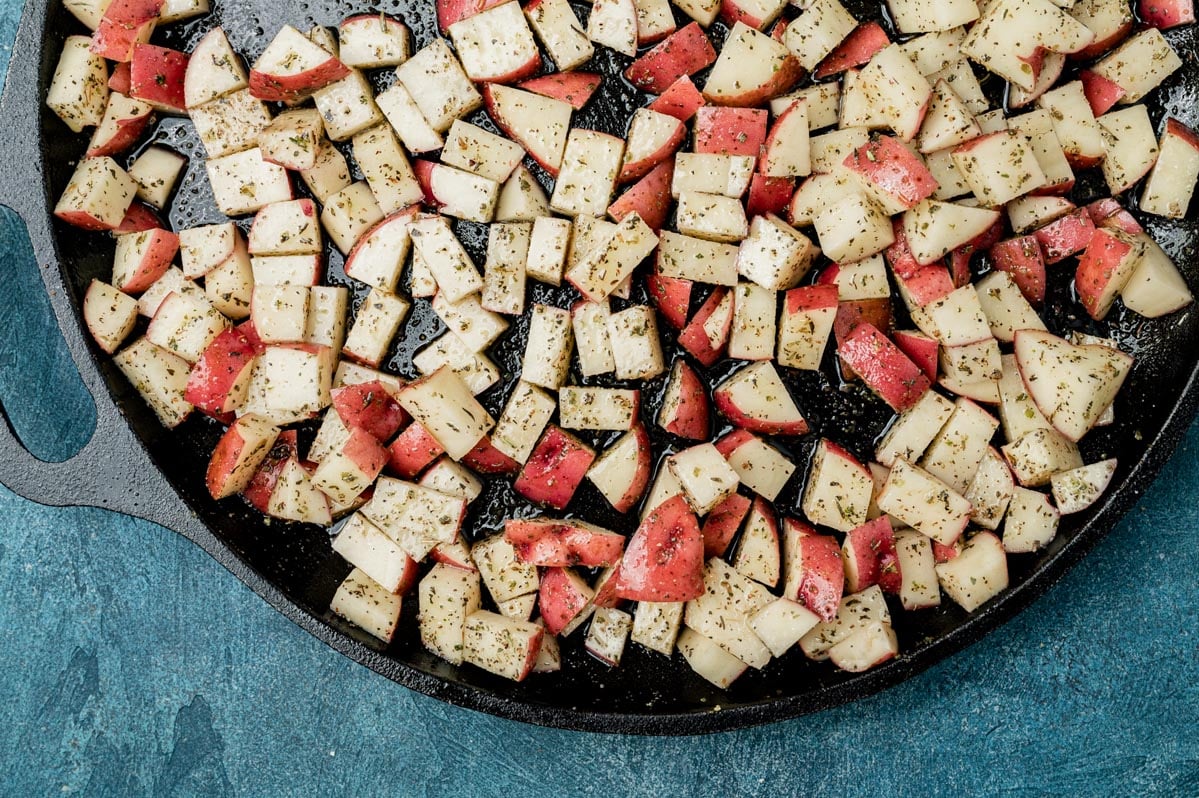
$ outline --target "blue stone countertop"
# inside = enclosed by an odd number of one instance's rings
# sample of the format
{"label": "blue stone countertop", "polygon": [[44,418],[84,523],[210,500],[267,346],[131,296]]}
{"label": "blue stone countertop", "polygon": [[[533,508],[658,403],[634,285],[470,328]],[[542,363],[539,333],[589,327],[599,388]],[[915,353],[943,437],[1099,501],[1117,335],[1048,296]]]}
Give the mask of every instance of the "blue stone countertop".
{"label": "blue stone countertop", "polygon": [[[4,755],[0,795],[23,796],[593,795],[597,796],[820,795],[1199,795],[1199,508],[1199,430],[1196,426],[1145,498],[1089,556],[1030,609],[976,645],[902,685],[866,700],[789,722],[706,737],[646,739],[540,729],[451,707],[402,688],[343,658],[277,614],[205,554],[167,529],[93,509],[44,509],[0,488],[0,745]],[[90,436],[92,407],[62,347],[20,225],[6,213],[0,217],[0,246],[7,256],[0,316],[0,398],[35,454],[62,460]],[[0,69],[6,65],[20,7],[15,0],[0,0]]]}

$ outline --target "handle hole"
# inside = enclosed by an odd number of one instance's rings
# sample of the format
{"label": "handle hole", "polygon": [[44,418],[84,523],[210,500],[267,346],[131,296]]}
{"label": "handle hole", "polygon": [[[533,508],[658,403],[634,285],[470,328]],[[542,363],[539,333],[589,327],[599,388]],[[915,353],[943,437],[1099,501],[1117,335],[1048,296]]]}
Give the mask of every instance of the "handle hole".
{"label": "handle hole", "polygon": [[95,427],[95,407],[65,344],[39,272],[42,267],[36,262],[25,224],[15,213],[0,205],[0,252],[7,253],[5,288],[0,306],[0,402],[20,440],[35,457],[51,462],[61,462],[74,456],[89,440]]}

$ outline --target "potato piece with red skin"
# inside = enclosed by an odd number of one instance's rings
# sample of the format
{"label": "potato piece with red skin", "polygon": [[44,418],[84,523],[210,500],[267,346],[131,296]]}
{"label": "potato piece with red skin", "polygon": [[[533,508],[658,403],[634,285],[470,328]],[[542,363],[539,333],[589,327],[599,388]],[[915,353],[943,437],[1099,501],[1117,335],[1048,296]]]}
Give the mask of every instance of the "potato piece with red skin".
{"label": "potato piece with red skin", "polygon": [[225,416],[238,408],[245,396],[245,392],[257,353],[254,346],[241,331],[235,328],[229,328],[217,335],[208,345],[190,372],[184,396],[185,400],[204,413],[217,418]]}
{"label": "potato piece with red skin", "polygon": [[1147,25],[1163,30],[1196,22],[1196,18],[1193,0],[1138,0],[1138,11],[1140,19]]}
{"label": "potato piece with red skin", "polygon": [[1085,96],[1094,116],[1098,117],[1106,113],[1120,101],[1126,93],[1125,89],[1118,84],[1101,75],[1090,70],[1084,70],[1079,73],[1079,79],[1082,83]]}
{"label": "potato piece with red skin", "polygon": [[148,44],[138,44],[134,47],[130,70],[130,96],[144,101],[162,110],[178,113],[185,113],[184,82],[189,58],[187,54],[171,49]]}
{"label": "potato piece with red skin", "polygon": [[817,66],[813,73],[813,77],[818,80],[845,72],[846,70],[867,64],[878,52],[891,44],[890,40],[885,31],[876,21],[870,21],[860,25],[829,53]]}
{"label": "potato piece with red skin", "polygon": [[233,423],[218,442],[210,458],[206,473],[206,485],[212,498],[219,500],[243,491],[260,472],[261,465],[270,455],[279,434],[278,428],[265,422],[260,417],[247,415]]}
{"label": "potato piece with red skin", "polygon": [[1144,250],[1144,243],[1123,231],[1097,228],[1084,253],[1079,258],[1075,276],[1075,286],[1080,302],[1094,320],[1102,320],[1107,314],[1116,298],[1140,263]]}
{"label": "potato piece with red skin", "polygon": [[1084,207],[1096,227],[1121,230],[1132,235],[1143,233],[1143,228],[1129,212],[1114,198],[1104,198],[1093,202]]}
{"label": "potato piece with red skin", "polygon": [[704,561],[704,542],[697,520],[681,494],[666,501],[649,513],[628,543],[616,576],[614,589],[617,596],[629,600],[658,602],[687,601],[698,597],[704,593],[703,569]]}
{"label": "potato piece with red skin", "polygon": [[711,366],[717,361],[727,346],[732,320],[732,302],[727,289],[718,287],[702,305],[692,320],[682,329],[678,338],[679,343],[704,366]]}
{"label": "potato piece with red skin", "polygon": [[493,445],[489,436],[484,436],[475,447],[462,458],[462,463],[478,473],[487,474],[514,474],[520,470],[521,464],[504,453]]}
{"label": "potato piece with red skin", "polygon": [[551,424],[547,428],[513,485],[516,492],[533,502],[561,510],[567,506],[596,456],[594,450],[558,426]]}
{"label": "potato piece with red skin", "polygon": [[716,408],[735,426],[754,432],[770,435],[799,436],[808,433],[809,427],[771,361],[757,361],[726,378],[714,391],[713,398]]}
{"label": "potato piece with red skin", "polygon": [[413,421],[388,447],[389,459],[386,468],[390,472],[404,479],[412,479],[443,454],[444,450],[432,435],[418,422]]}
{"label": "potato piece with red skin", "polygon": [[[738,493],[733,493],[728,496],[707,515],[701,530],[704,546],[704,558],[723,557],[733,539],[736,535],[751,507],[752,502],[749,498]],[[734,435],[744,431],[738,431],[730,434]]]}
{"label": "potato piece with red skin", "polygon": [[568,103],[575,110],[581,110],[591,98],[602,83],[602,76],[594,73],[578,72],[562,72],[533,78],[520,82],[517,87],[540,95]]}
{"label": "potato piece with red skin", "polygon": [[912,406],[930,387],[929,379],[918,366],[899,349],[895,344],[871,324],[862,322],[838,345],[838,356],[859,375],[867,386],[897,412],[902,412]]}
{"label": "potato piece with red skin", "polygon": [[795,191],[795,180],[789,177],[770,177],[756,171],[752,177],[746,203],[746,212],[751,221],[754,217],[770,214],[782,214],[787,208]]}
{"label": "potato piece with red skin", "polygon": [[646,275],[646,287],[651,301],[667,324],[680,330],[687,326],[687,318],[693,286],[692,281],[680,278],[665,277],[655,270]]}
{"label": "potato piece with red skin", "polygon": [[268,513],[270,498],[284,468],[291,459],[298,458],[297,431],[293,429],[281,431],[249,483],[241,493],[248,503],[264,515]]}
{"label": "potato piece with red skin", "polygon": [[631,64],[623,74],[638,89],[655,94],[663,94],[676,81],[685,76],[690,76],[712,65],[717,59],[717,54],[703,29],[697,23],[693,22],[676,31]]}
{"label": "potato piece with red skin", "polygon": [[1036,230],[1033,234],[1042,249],[1045,263],[1052,265],[1086,249],[1096,229],[1085,207],[1075,210]]}
{"label": "potato piece with red skin", "polygon": [[492,7],[509,0],[437,0],[436,6],[438,25],[441,33],[445,35],[452,24],[478,14]]}
{"label": "potato piece with red skin", "polygon": [[937,191],[938,183],[921,159],[896,138],[891,136],[878,136],[854,151],[844,159],[844,166],[859,175],[865,183],[872,185],[881,193],[887,195],[897,206],[910,209]]}
{"label": "potato piece with red skin", "polygon": [[543,567],[567,567],[571,566],[598,567],[612,565],[620,561],[625,541],[623,535],[583,522],[547,519],[522,520],[515,519],[506,521],[504,536],[513,546],[519,561]]}
{"label": "potato piece with red skin", "polygon": [[885,592],[896,594],[902,585],[902,579],[893,530],[889,519],[884,515],[847,532],[841,551],[846,577],[846,589],[851,593],[857,593],[877,583]]}
{"label": "potato piece with red skin", "polygon": [[114,0],[105,11],[92,37],[91,51],[110,60],[118,62],[130,62],[136,44],[148,41],[160,14],[164,0]]}
{"label": "potato piece with red skin", "polygon": [[284,25],[252,66],[249,75],[249,90],[254,97],[269,102],[291,102],[305,99],[315,92],[351,74],[349,69],[335,56],[309,40],[292,26]]}
{"label": "potato piece with red skin", "polygon": [[113,285],[124,293],[139,294],[145,291],[167,271],[179,248],[179,236],[168,230],[157,228],[118,239],[114,262]]}
{"label": "potato piece with red skin", "polygon": [[804,522],[791,518],[785,518],[783,528],[783,555],[784,597],[801,603],[824,621],[832,621],[836,616],[844,590],[845,575],[839,545],[834,537],[816,534],[814,529]]}
{"label": "potato piece with red skin", "polygon": [[709,438],[710,418],[710,405],[705,386],[693,368],[681,358],[675,362],[664,396],[657,423],[668,432],[688,440],[705,441]]}
{"label": "potato piece with red skin", "polygon": [[152,117],[152,108],[146,103],[123,96],[119,93],[110,93],[103,121],[96,129],[89,143],[85,157],[112,156],[126,151],[135,144],[147,127]]}
{"label": "potato piece with red skin", "polygon": [[751,157],[758,158],[766,140],[769,117],[768,112],[762,109],[705,105],[697,110],[694,126],[694,152]]}
{"label": "potato piece with red skin", "polygon": [[143,232],[154,229],[162,229],[165,223],[155,210],[140,202],[134,201],[129,207],[124,217],[120,223],[113,231],[117,236],[133,233]]}
{"label": "potato piece with red skin", "polygon": [[347,429],[361,428],[383,443],[390,440],[411,419],[383,384],[377,380],[369,382],[339,387],[331,390],[332,404]]}
{"label": "potato piece with red skin", "polygon": [[630,187],[608,207],[608,215],[618,223],[631,213],[637,213],[651,230],[658,233],[667,222],[672,201],[671,190],[674,168],[674,158],[669,158],[657,165]]}
{"label": "potato piece with red skin", "polygon": [[554,635],[562,634],[586,608],[593,598],[593,593],[578,574],[566,568],[548,568],[541,576],[538,599],[539,611],[547,631]]}
{"label": "potato piece with red skin", "polygon": [[647,107],[655,111],[672,116],[684,122],[689,121],[706,102],[688,75],[682,75],[676,80],[658,97]]}
{"label": "potato piece with red skin", "polygon": [[895,331],[892,335],[892,339],[900,350],[912,360],[931,381],[936,380],[938,366],[939,344],[937,340],[919,331]]}
{"label": "potato piece with red skin", "polygon": [[1046,287],[1046,271],[1044,258],[1039,242],[1033,234],[998,242],[987,251],[993,268],[1008,273],[1029,302],[1039,304],[1044,300]]}
{"label": "potato piece with red skin", "polygon": [[638,109],[632,118],[628,131],[621,169],[618,175],[618,183],[623,184],[635,181],[643,177],[660,164],[673,159],[674,154],[682,144],[686,135],[686,126],[676,118],[647,109]]}
{"label": "potato piece with red skin", "polygon": [[[833,337],[838,347],[847,339],[856,327],[863,323],[869,323],[884,334],[892,328],[893,316],[890,299],[874,299],[839,301],[833,325]],[[838,359],[839,368],[845,380],[857,379],[856,373],[845,359]],[[929,271],[938,272],[944,277],[946,285],[950,285],[947,271],[941,266]]]}

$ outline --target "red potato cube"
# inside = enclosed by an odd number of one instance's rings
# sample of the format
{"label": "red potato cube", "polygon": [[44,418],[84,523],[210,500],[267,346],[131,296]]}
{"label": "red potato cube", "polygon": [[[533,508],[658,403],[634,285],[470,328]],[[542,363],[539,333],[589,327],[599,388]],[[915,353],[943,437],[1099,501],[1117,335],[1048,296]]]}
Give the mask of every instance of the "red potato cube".
{"label": "red potato cube", "polygon": [[861,176],[864,183],[873,187],[890,202],[902,209],[911,208],[934,193],[939,185],[920,158],[894,137],[879,136],[851,153],[844,161],[844,166]]}
{"label": "red potato cube", "polygon": [[638,43],[638,9],[634,0],[596,0],[588,18],[587,31],[588,38],[594,43],[603,45],[630,58],[636,55]]}
{"label": "red potato cube", "polygon": [[836,285],[819,285],[794,288],[786,293],[778,327],[777,358],[780,365],[800,369],[814,370],[818,369],[836,318],[838,305],[838,289]]}
{"label": "red potato cube", "polygon": [[1144,256],[1144,245],[1142,241],[1122,231],[1097,228],[1079,261],[1075,275],[1075,285],[1080,302],[1093,319],[1102,320],[1107,314],[1119,293],[1132,276]]}
{"label": "red potato cube", "polygon": [[817,535],[811,526],[795,519],[784,518],[782,534],[784,597],[801,603],[824,621],[831,621],[836,615],[844,590],[845,574],[837,541],[831,536]]}
{"label": "red potato cube", "polygon": [[756,171],[752,178],[746,203],[746,213],[751,219],[769,214],[781,215],[787,210],[795,191],[794,179],[787,177],[769,177]]}
{"label": "red potato cube", "polygon": [[361,428],[353,428],[344,443],[324,458],[311,477],[312,484],[340,505],[349,505],[368,489],[381,472],[388,459],[388,453],[375,437]]}
{"label": "red potato cube", "polygon": [[1140,19],[1150,26],[1163,30],[1183,25],[1194,23],[1196,19],[1193,0],[1140,0],[1138,4],[1138,14]]}
{"label": "red potato cube", "polygon": [[739,21],[732,28],[712,69],[704,86],[703,93],[709,104],[732,106],[753,106],[761,104],[788,91],[802,76],[803,70],[799,62],[783,44]]}
{"label": "red potato cube", "polygon": [[149,104],[118,93],[111,93],[102,119],[91,137],[85,157],[93,157],[113,155],[126,151],[138,140],[150,122],[153,109]]}
{"label": "red potato cube", "polygon": [[834,48],[816,67],[812,76],[818,80],[839,74],[849,69],[867,64],[877,53],[891,44],[889,37],[877,22],[871,21],[860,25]]}
{"label": "red potato cube", "polygon": [[754,501],[732,562],[734,569],[741,574],[769,587],[775,587],[780,579],[781,559],[778,521],[770,504],[759,496]]}
{"label": "red potato cube", "polygon": [[1114,198],[1107,198],[1094,201],[1085,207],[1095,226],[1111,229],[1117,229],[1132,235],[1136,235],[1144,232],[1143,228],[1129,212]]}
{"label": "red potato cube", "polygon": [[404,62],[410,55],[410,32],[405,24],[399,20],[380,13],[352,15],[338,25],[338,55],[349,68],[366,68],[395,67]]}
{"label": "red potato cube", "polygon": [[595,459],[594,450],[556,425],[550,424],[522,469],[513,486],[516,492],[533,502],[561,510],[567,506]]}
{"label": "red potato cube", "polygon": [[166,272],[179,248],[179,237],[171,231],[156,228],[142,232],[123,235],[117,241],[113,267],[113,285],[124,293],[139,294],[145,291]]}
{"label": "red potato cube", "polygon": [[635,212],[653,232],[659,232],[666,223],[669,215],[672,200],[671,190],[674,168],[674,158],[667,158],[653,168],[630,187],[608,207],[607,213],[614,220],[619,222]]}
{"label": "red potato cube", "polygon": [[104,282],[93,279],[90,283],[83,302],[83,314],[86,325],[93,338],[103,351],[109,354],[114,353],[133,330],[136,324],[138,313],[138,301]]}
{"label": "red potato cube", "polygon": [[437,0],[436,4],[438,24],[441,33],[446,34],[452,25],[509,0]]}
{"label": "red potato cube", "polygon": [[987,252],[992,265],[997,270],[1007,272],[1013,279],[1027,300],[1035,304],[1042,302],[1045,296],[1046,277],[1045,260],[1039,243],[1036,237],[1031,235],[1002,241],[992,246]]}
{"label": "red potato cube", "polygon": [[238,409],[244,401],[257,354],[255,347],[239,329],[229,328],[217,335],[209,344],[189,374],[185,396],[186,400],[202,412],[214,417],[220,417]]}
{"label": "red potato cube", "polygon": [[808,114],[806,101],[796,101],[777,117],[762,145],[762,156],[758,168],[764,176],[789,178],[806,176],[811,170]]}
{"label": "red potato cube", "polygon": [[752,364],[732,374],[716,387],[713,398],[717,409],[733,424],[743,429],[769,435],[796,436],[806,434],[809,428],[773,364],[767,360]]}
{"label": "red potato cube", "polygon": [[1054,264],[1086,249],[1095,232],[1095,226],[1085,208],[1076,210],[1036,230],[1033,235],[1043,251],[1045,264]]}
{"label": "red potato cube", "polygon": [[930,387],[929,379],[922,370],[891,341],[872,325],[864,323],[858,325],[838,346],[838,356],[862,378],[866,385],[897,412],[902,412],[912,406]]}
{"label": "red potato cube", "polygon": [[541,68],[541,58],[531,29],[518,3],[502,3],[454,23],[447,31],[467,75],[475,82],[513,83],[534,74]]}
{"label": "red potato cube", "polygon": [[586,476],[617,512],[630,512],[644,494],[652,469],[652,451],[648,433],[642,424],[637,424],[604,451],[587,471]]}
{"label": "red potato cube", "polygon": [[186,113],[184,89],[185,77],[189,60],[187,54],[167,48],[146,44],[136,44],[133,51],[130,76],[130,96],[145,101],[162,112]]}
{"label": "red potato cube", "polygon": [[1158,142],[1146,108],[1142,103],[1115,111],[1111,111],[1096,119],[1104,135],[1105,155],[1101,168],[1107,185],[1112,194],[1116,195],[1128,190],[1151,170],[1159,155]]}
{"label": "red potato cube", "polygon": [[672,156],[684,141],[686,129],[683,123],[673,117],[647,109],[636,109],[629,125],[621,168],[618,177],[618,182],[624,183],[636,180]]}
{"label": "red potato cube", "polygon": [[594,593],[579,574],[567,568],[557,567],[547,569],[541,576],[538,604],[541,617],[548,632],[554,635],[567,635],[580,625],[586,616],[581,614],[591,605]]}
{"label": "red potato cube", "polygon": [[817,0],[809,4],[802,15],[785,26],[775,29],[780,39],[797,59],[803,69],[813,70],[847,37],[857,28],[856,19],[836,0]]}
{"label": "red potato cube", "polygon": [[471,451],[464,455],[461,463],[480,474],[514,474],[520,470],[520,463],[509,456],[492,444],[490,437],[484,437]]}
{"label": "red potato cube", "polygon": [[82,158],[54,208],[55,217],[74,226],[89,230],[109,230],[117,228],[124,220],[136,194],[136,183],[111,157]]}
{"label": "red potato cube", "polygon": [[407,384],[401,388],[396,397],[402,407],[432,435],[452,458],[460,459],[473,449],[494,425],[494,420],[472,395],[468,387],[458,375],[449,368],[443,366],[433,373]]}
{"label": "red potato cube", "polygon": [[890,521],[885,515],[847,532],[841,551],[846,575],[846,589],[853,594],[877,584],[886,592],[895,594],[899,592],[903,582],[894,533]]}
{"label": "red potato cube", "polygon": [[388,447],[389,457],[387,465],[388,471],[404,479],[413,479],[445,452],[434,437],[419,423],[413,422]]}
{"label": "red potato cube", "polygon": [[1096,118],[1105,114],[1122,99],[1126,93],[1125,89],[1106,77],[1090,70],[1083,70],[1079,75],[1087,101],[1091,108],[1092,113]]}
{"label": "red potato cube", "polygon": [[1147,236],[1141,234],[1146,249],[1140,264],[1122,290],[1121,296],[1125,306],[1136,313],[1149,318],[1155,318],[1171,313],[1188,305],[1193,301],[1193,295],[1185,280],[1172,260],[1159,245]]}
{"label": "red potato cube", "polygon": [[598,217],[605,213],[613,194],[624,150],[624,141],[608,134],[581,128],[574,128],[569,131],[561,160],[562,167],[557,176],[550,204],[552,210],[570,217],[587,216]]}
{"label": "red potato cube", "polygon": [[943,482],[901,458],[897,458],[876,500],[879,509],[901,523],[912,527],[936,541],[948,545],[957,540],[968,525],[972,506],[966,499]]}
{"label": "red potato cube", "polygon": [[389,441],[410,418],[395,399],[390,390],[378,380],[338,387],[331,391],[332,405],[346,427],[350,429],[361,428],[382,442]]}
{"label": "red potato cube", "polygon": [[602,76],[594,73],[578,72],[553,73],[552,74],[529,79],[517,84],[520,89],[567,104],[574,110],[582,110],[602,84]]}
{"label": "red potato cube", "polygon": [[166,223],[155,210],[144,204],[135,201],[130,206],[120,224],[112,231],[114,235],[121,236],[131,233],[139,233],[149,230],[163,228]]}
{"label": "red potato cube", "polygon": [[725,107],[705,105],[697,110],[694,125],[694,152],[747,156],[756,158],[760,155],[767,136],[768,112],[762,109]]}
{"label": "red potato cube", "polygon": [[693,22],[675,32],[631,64],[625,71],[625,77],[637,88],[650,93],[662,94],[681,78],[695,74],[716,62],[718,56],[700,25]]}
{"label": "red potato cube", "polygon": [[723,557],[733,539],[736,535],[751,507],[752,501],[739,493],[732,493],[711,511],[705,519],[701,532],[703,540],[705,560],[714,557]]}
{"label": "red potato cube", "polygon": [[569,74],[589,61],[594,54],[594,48],[571,6],[567,0],[531,0],[525,7],[524,12],[534,32],[540,40],[550,58],[561,74]]}
{"label": "red potato cube", "polygon": [[679,343],[703,365],[710,366],[715,363],[727,346],[733,315],[733,301],[731,292],[724,288],[717,287],[679,334]]}
{"label": "red potato cube", "polygon": [[672,434],[691,440],[703,441],[709,438],[710,415],[709,402],[705,386],[692,367],[680,358],[674,364],[663,397],[657,421],[658,425]]}
{"label": "red potato cube", "polygon": [[249,75],[249,87],[252,94],[265,101],[284,102],[299,102],[319,90],[349,75],[351,71],[339,59],[310,40],[292,26],[284,25],[252,66]]}
{"label": "red potato cube", "polygon": [[197,107],[218,98],[248,87],[248,78],[242,64],[221,28],[217,27],[207,33],[193,48],[184,79],[184,93],[185,105],[189,108]]}
{"label": "red potato cube", "polygon": [[[297,434],[293,428],[279,432],[247,484],[241,491],[243,498],[252,506],[264,514],[268,512],[269,501],[285,465],[290,461],[298,457]],[[245,417],[261,418],[248,413]]]}
{"label": "red potato cube", "polygon": [[1145,183],[1139,206],[1142,211],[1176,219],[1184,218],[1189,207],[1199,173],[1199,133],[1174,118],[1169,117],[1159,145],[1159,156]]}
{"label": "red potato cube", "polygon": [[248,413],[236,420],[224,434],[214,450],[209,462],[206,475],[206,485],[211,496],[218,500],[244,491],[260,472],[261,467],[271,453],[280,430],[261,417]]}
{"label": "red potato cube", "polygon": [[[661,316],[670,326],[681,330],[687,326],[687,320],[693,283],[689,280],[663,276],[656,269],[646,275],[646,286],[649,297]],[[731,302],[730,300],[728,320],[731,325]]]}
{"label": "red potato cube", "polygon": [[720,16],[726,25],[731,26],[738,22],[761,31],[770,26],[779,16],[787,4],[782,0],[722,0],[720,7]]}
{"label": "red potato cube", "polygon": [[115,0],[108,5],[92,37],[91,51],[112,61],[128,62],[132,59],[135,46],[148,41],[157,22],[163,4],[162,0]]}
{"label": "red potato cube", "polygon": [[1071,15],[1080,21],[1096,35],[1093,41],[1073,56],[1079,59],[1089,59],[1101,55],[1126,38],[1133,28],[1134,20],[1131,4],[1122,0],[1083,0],[1070,10]]}
{"label": "red potato cube", "polygon": [[506,522],[504,536],[512,545],[520,561],[548,568],[577,566],[588,567],[602,567],[616,564],[620,561],[626,539],[620,534],[580,521],[561,521],[549,519],[511,520]]}
{"label": "red potato cube", "polygon": [[1123,42],[1114,50],[1091,67],[1091,71],[1119,85],[1125,92],[1119,103],[1128,104],[1136,102],[1144,97],[1182,66],[1183,62],[1160,31],[1155,28],[1147,28],[1136,33]]}
{"label": "red potato cube", "polygon": [[696,518],[681,494],[667,500],[649,513],[629,541],[615,578],[615,593],[621,598],[638,601],[688,601],[703,594],[704,541]]}
{"label": "red potato cube", "polygon": [[684,122],[689,121],[704,104],[705,100],[688,75],[682,75],[669,86],[664,92],[647,107],[652,110],[672,116]]}
{"label": "red potato cube", "polygon": [[845,532],[866,522],[873,486],[872,473],[841,446],[827,439],[821,439],[814,454],[810,474],[801,501],[803,512],[809,521]]}

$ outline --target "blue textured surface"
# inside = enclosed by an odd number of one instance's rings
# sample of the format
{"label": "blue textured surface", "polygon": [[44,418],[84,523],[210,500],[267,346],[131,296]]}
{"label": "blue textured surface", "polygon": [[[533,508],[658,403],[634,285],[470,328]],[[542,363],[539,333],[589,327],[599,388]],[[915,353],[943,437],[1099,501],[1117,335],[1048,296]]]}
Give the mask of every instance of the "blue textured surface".
{"label": "blue textured surface", "polygon": [[[174,796],[373,795],[883,795],[920,793],[974,795],[1199,795],[1199,543],[1196,539],[1199,427],[1194,427],[1159,481],[1135,510],[1087,559],[1027,612],[970,649],[904,685],[850,706],[774,726],[702,738],[640,739],[543,730],[456,709],[407,691],[346,660],[288,623],[192,545],[163,528],[94,510],[41,508],[0,489],[0,783],[2,795]],[[44,457],[62,460],[89,437],[92,412],[55,329],[21,228],[7,215],[0,217],[0,247],[8,254],[0,314],[0,396],[32,450]],[[20,5],[0,1],[0,62],[6,63]]]}

